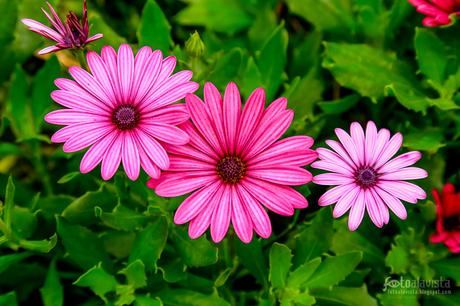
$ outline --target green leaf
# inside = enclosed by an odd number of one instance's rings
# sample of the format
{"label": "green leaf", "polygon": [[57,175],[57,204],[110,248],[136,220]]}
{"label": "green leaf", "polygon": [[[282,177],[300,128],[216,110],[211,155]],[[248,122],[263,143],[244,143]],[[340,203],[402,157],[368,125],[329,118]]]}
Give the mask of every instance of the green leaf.
{"label": "green leaf", "polygon": [[385,87],[385,93],[390,96],[394,96],[399,102],[402,105],[408,109],[425,114],[427,109],[430,104],[430,101],[426,95],[418,89],[412,86],[407,84],[401,83],[395,84],[393,83]]}
{"label": "green leaf", "polygon": [[436,36],[434,32],[424,28],[416,28],[415,41],[415,47],[416,55],[420,70],[425,76],[437,83],[440,84],[445,80],[445,75],[448,58],[444,43]]}
{"label": "green leaf", "polygon": [[130,231],[135,230],[141,228],[145,225],[149,218],[149,217],[128,208],[122,205],[117,205],[111,213],[103,212],[100,207],[95,207],[95,213],[102,221],[106,225],[111,228],[119,230]]}
{"label": "green leaf", "polygon": [[300,266],[289,274],[287,281],[287,287],[292,288],[298,289],[302,287],[303,287],[304,283],[308,281],[308,280],[313,274],[321,263],[321,258],[318,257]]}
{"label": "green leaf", "polygon": [[236,253],[244,266],[257,280],[264,288],[268,288],[268,275],[267,273],[268,269],[265,257],[264,258],[261,241],[257,239],[254,239],[248,244],[243,243],[236,239]]}
{"label": "green leaf", "polygon": [[[396,305],[413,306],[418,306],[420,305],[417,299],[417,295],[409,294],[404,295],[400,294],[394,294],[386,292],[382,294],[381,293],[377,294],[377,298],[378,298],[382,306],[392,306]],[[427,304],[430,305],[436,305],[434,304]]]}
{"label": "green leaf", "polygon": [[426,151],[431,154],[435,154],[439,149],[445,146],[443,134],[441,130],[433,128],[429,128],[431,129],[418,130],[405,134],[404,141],[403,145],[408,148],[412,150],[417,150]]}
{"label": "green leaf", "polygon": [[367,288],[365,284],[361,285],[363,286],[357,288],[349,287],[335,287],[331,289],[321,288],[316,289],[312,290],[311,294],[316,298],[319,305],[322,305],[328,303],[328,305],[334,303],[334,305],[353,306],[360,306],[364,305],[369,306],[378,306],[377,302],[368,292]]}
{"label": "green leaf", "polygon": [[64,184],[70,181],[81,174],[79,171],[75,171],[66,174],[59,179],[57,183],[60,184]]}
{"label": "green leaf", "polygon": [[[293,263],[295,267],[304,264],[328,251],[332,241],[333,233],[331,213],[330,209],[324,208],[319,210],[315,217],[312,219],[311,223],[296,236],[296,244]],[[321,240],[317,238],[321,236]]]}
{"label": "green leaf", "polygon": [[3,15],[4,13],[4,18],[2,18],[2,22],[0,24],[0,50],[3,51],[3,47],[8,45],[9,43],[13,41],[14,37],[14,31],[18,16],[18,1],[0,0],[0,9]]}
{"label": "green leaf", "polygon": [[143,9],[140,24],[138,28],[137,35],[139,41],[139,45],[146,45],[151,46],[155,49],[160,49],[165,55],[172,44],[171,31],[171,27],[166,17],[157,3],[153,0],[147,0]]}
{"label": "green leaf", "polygon": [[237,48],[233,48],[227,53],[220,57],[210,74],[209,77],[218,88],[223,88],[230,82],[234,80],[239,73],[242,61],[242,53],[241,49]]}
{"label": "green leaf", "polygon": [[31,253],[27,252],[23,252],[21,253],[17,253],[6,255],[0,256],[0,274],[4,272],[6,270],[11,266],[15,264],[20,262],[31,255]]}
{"label": "green leaf", "polygon": [[317,29],[337,33],[345,33],[349,34],[354,31],[355,24],[352,18],[352,3],[348,0],[287,0],[288,7],[291,12],[302,17],[306,20],[314,25]]}
{"label": "green leaf", "polygon": [[[3,209],[3,220],[5,224],[6,228],[7,231],[11,231],[12,221],[13,221],[14,205],[15,187],[12,176],[9,176],[6,188],[5,197],[5,205]],[[4,233],[6,235],[10,233]]]}
{"label": "green leaf", "polygon": [[284,71],[287,59],[286,53],[288,42],[288,34],[284,26],[284,22],[282,22],[273,32],[267,40],[256,58],[256,62],[261,74],[263,82],[265,86],[268,100],[272,99],[274,95],[285,78],[285,74]]}
{"label": "green leaf", "polygon": [[109,45],[115,48],[121,44],[126,42],[125,38],[120,36],[113,30],[95,10],[89,10],[88,14],[91,25],[91,33],[103,33],[104,37],[91,43],[92,49],[99,51],[104,45]]}
{"label": "green leaf", "polygon": [[351,232],[344,227],[340,227],[338,231],[334,235],[332,241],[331,249],[336,253],[342,253],[350,251],[358,251],[362,252],[363,256],[363,262],[371,264],[374,266],[383,266],[384,260],[385,255],[380,248],[373,243],[357,232]]}
{"label": "green leaf", "polygon": [[236,0],[187,0],[188,6],[182,10],[175,16],[175,20],[181,25],[190,26],[203,26],[214,31],[227,33],[231,34],[246,28],[252,23],[252,20]]}
{"label": "green leaf", "polygon": [[20,240],[19,243],[23,248],[34,251],[44,253],[48,253],[56,246],[57,240],[57,235],[56,233],[49,238],[50,239],[36,240]]}
{"label": "green leaf", "polygon": [[137,294],[136,297],[136,299],[134,305],[137,306],[163,306],[163,303],[157,298],[154,299],[146,295],[141,295]]}
{"label": "green leaf", "polygon": [[173,242],[179,254],[183,260],[186,265],[190,267],[201,267],[211,265],[217,262],[218,258],[218,249],[210,242],[203,236],[197,239],[193,240],[189,237],[184,227],[176,227],[172,233]]}
{"label": "green leaf", "polygon": [[361,97],[357,94],[352,94],[337,100],[330,101],[326,101],[318,102],[318,106],[322,109],[324,113],[331,115],[335,115],[343,113],[354,107]]}
{"label": "green leaf", "polygon": [[147,284],[147,279],[145,273],[145,266],[143,262],[142,261],[138,259],[129,264],[126,268],[120,270],[119,274],[122,274],[126,276],[128,284],[130,285],[135,289],[141,288],[146,286]]}
{"label": "green leaf", "polygon": [[106,251],[110,254],[119,259],[123,259],[127,257],[131,254],[131,250],[136,236],[135,232],[116,231],[109,231],[104,232],[101,236],[101,240],[102,240]]}
{"label": "green leaf", "polygon": [[49,60],[47,60],[42,68],[38,71],[33,80],[32,90],[31,109],[35,124],[35,128],[38,132],[42,121],[46,110],[50,108],[54,103],[49,94],[55,89],[54,80],[59,77],[60,73],[60,66],[56,56],[52,56]]}
{"label": "green leaf", "polygon": [[162,273],[163,275],[163,279],[167,282],[171,283],[175,283],[180,281],[186,279],[187,275],[186,271],[187,267],[183,262],[182,258],[178,257],[180,258],[175,258],[175,259],[162,264],[162,266],[158,268]]}
{"label": "green leaf", "polygon": [[11,306],[18,306],[17,298],[16,293],[15,291],[13,291],[0,295],[0,305]]}
{"label": "green leaf", "polygon": [[99,190],[86,192],[85,194],[78,198],[74,200],[71,204],[66,207],[62,213],[62,216],[67,220],[72,223],[83,225],[88,225],[96,222],[98,219],[95,214],[95,207],[98,206],[104,210],[110,211],[115,207],[117,203],[117,199],[114,194],[114,193],[110,191],[103,185]]}
{"label": "green leaf", "polygon": [[64,300],[64,296],[63,287],[60,282],[59,272],[56,269],[56,262],[52,261],[49,268],[48,272],[46,276],[45,282],[43,286],[40,290],[41,295],[44,306],[59,306],[63,305]]}
{"label": "green leaf", "polygon": [[144,264],[147,271],[151,271],[156,269],[156,264],[161,255],[165,246],[168,235],[168,231],[167,220],[163,217],[158,217],[155,221],[150,224],[144,229],[138,233],[133,245],[129,259],[129,263],[133,263],[137,260],[141,260]]}
{"label": "green leaf", "polygon": [[242,75],[241,81],[239,82],[240,90],[243,96],[248,97],[252,92],[255,88],[262,87],[263,83],[262,80],[262,76],[260,70],[255,62],[254,57],[250,56],[248,59],[245,70]]}
{"label": "green leaf", "polygon": [[167,289],[161,291],[157,293],[165,305],[195,306],[230,306],[230,303],[215,294],[211,295],[208,295],[194,291],[182,289]]}
{"label": "green leaf", "polygon": [[286,278],[289,272],[291,265],[292,254],[290,249],[285,245],[277,243],[274,243],[270,249],[269,258],[270,267],[269,274],[269,279],[271,283],[273,288],[283,288],[286,282]]}
{"label": "green leaf", "polygon": [[460,282],[460,257],[449,258],[443,259],[436,261],[430,263],[430,267],[431,266],[437,271],[440,276],[449,277],[450,277],[456,281],[456,282]]}
{"label": "green leaf", "polygon": [[362,44],[330,43],[325,43],[325,58],[322,66],[331,71],[335,78],[343,86],[357,91],[363,96],[369,97],[375,102],[384,96],[384,90],[386,86],[393,84],[397,86],[404,86],[412,89],[417,87],[413,84],[417,84],[412,75],[410,67],[402,61],[398,60],[394,54],[387,53],[379,49]]}
{"label": "green leaf", "polygon": [[336,285],[352,272],[362,259],[362,252],[350,252],[339,255],[331,257],[327,257],[320,265],[313,274],[310,279],[306,282],[305,286],[309,288],[325,288]]}
{"label": "green leaf", "polygon": [[72,225],[67,221],[61,217],[57,217],[57,231],[66,250],[68,257],[77,265],[84,269],[88,269],[101,262],[105,268],[111,268],[112,264],[98,236],[85,227],[78,225]]}
{"label": "green leaf", "polygon": [[107,304],[108,301],[105,295],[110,292],[115,291],[118,284],[114,276],[108,273],[102,268],[101,263],[99,263],[90,269],[78,278],[73,284],[77,286],[84,287],[88,287]]}

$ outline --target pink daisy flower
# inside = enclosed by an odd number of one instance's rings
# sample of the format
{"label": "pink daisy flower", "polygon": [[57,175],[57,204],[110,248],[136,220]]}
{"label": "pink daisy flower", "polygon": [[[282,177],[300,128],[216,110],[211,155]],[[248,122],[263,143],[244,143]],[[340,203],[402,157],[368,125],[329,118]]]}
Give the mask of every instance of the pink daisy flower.
{"label": "pink daisy flower", "polygon": [[184,146],[168,145],[167,149],[170,153],[170,168],[157,179],[150,180],[147,185],[155,190],[158,195],[166,197],[174,197],[193,192],[180,206],[174,215],[174,222],[179,225],[190,221],[189,234],[192,239],[199,237],[209,228],[214,242],[220,242],[226,234],[231,222],[238,237],[245,243],[251,242],[253,231],[266,239],[271,233],[271,223],[264,207],[280,215],[289,216],[293,214],[295,208],[304,208],[308,206],[307,200],[289,185],[302,185],[311,181],[312,177],[310,172],[302,168],[317,158],[316,152],[310,149],[314,140],[307,136],[294,136],[278,141],[290,125],[294,115],[293,110],[287,109],[287,100],[283,98],[276,99],[264,111],[265,93],[261,88],[255,90],[242,108],[239,90],[233,82],[228,84],[223,99],[214,85],[208,82],[204,88],[204,103],[197,95],[190,94],[186,96],[186,105],[191,115],[191,120],[180,125],[190,135],[190,143]]}
{"label": "pink daisy flower", "polygon": [[320,160],[313,163],[311,167],[332,172],[316,175],[313,179],[314,183],[322,185],[334,185],[338,186],[329,190],[320,197],[318,204],[324,206],[336,203],[333,212],[333,217],[338,218],[351,209],[347,227],[352,231],[356,230],[360,224],[366,209],[372,221],[378,228],[389,222],[389,213],[388,208],[401,219],[406,219],[407,213],[400,200],[415,204],[419,199],[426,199],[426,193],[420,187],[404,180],[421,179],[427,177],[427,172],[421,168],[409,167],[421,158],[421,152],[413,151],[398,156],[392,159],[402,145],[403,137],[399,132],[390,138],[390,133],[386,128],[378,131],[374,123],[369,120],[365,133],[359,123],[355,122],[351,124],[351,136],[343,130],[338,128],[335,131],[340,142],[329,140],[325,141],[333,150],[322,148],[316,149]]}
{"label": "pink daisy flower", "polygon": [[149,47],[142,47],[134,58],[131,46],[124,44],[119,47],[118,53],[110,46],[104,46],[100,56],[91,50],[87,55],[87,60],[91,73],[79,67],[70,67],[69,72],[75,81],[62,78],[56,80],[55,84],[59,89],[51,93],[51,97],[58,103],[68,108],[50,112],[44,118],[50,124],[67,125],[52,136],[51,141],[58,143],[64,142],[63,152],[74,152],[90,147],[81,161],[80,170],[83,174],[89,172],[102,162],[101,173],[103,179],[108,180],[114,175],[121,161],[128,177],[132,180],[137,180],[141,166],[149,176],[158,178],[160,174],[160,169],[167,170],[170,164],[169,158],[164,148],[164,144],[183,145],[189,141],[189,135],[175,126],[189,119],[189,114],[184,104],[172,104],[198,88],[198,84],[191,81],[192,71],[182,71],[172,75],[177,59],[171,55],[163,60],[161,50],[152,51]]}
{"label": "pink daisy flower", "polygon": [[73,11],[69,12],[65,23],[61,21],[61,20],[52,6],[47,2],[49,8],[51,13],[51,17],[43,8],[42,10],[45,15],[52,25],[52,28],[48,27],[37,21],[30,19],[21,19],[22,23],[26,25],[31,31],[35,32],[48,39],[55,41],[56,45],[44,48],[37,53],[40,55],[55,52],[64,49],[82,49],[89,43],[103,37],[103,34],[99,34],[89,37],[89,27],[87,15],[87,9],[86,0],[84,0],[82,17],[81,21]]}
{"label": "pink daisy flower", "polygon": [[408,0],[417,10],[419,12],[427,16],[422,20],[423,26],[434,27],[441,26],[450,24],[452,21],[449,15],[454,14],[460,17],[460,0]]}

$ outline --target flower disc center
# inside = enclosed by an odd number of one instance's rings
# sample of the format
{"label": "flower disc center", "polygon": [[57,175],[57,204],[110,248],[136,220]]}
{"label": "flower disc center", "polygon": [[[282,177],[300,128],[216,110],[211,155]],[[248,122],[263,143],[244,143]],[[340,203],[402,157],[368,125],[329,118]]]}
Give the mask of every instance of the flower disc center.
{"label": "flower disc center", "polygon": [[244,162],[238,157],[234,156],[226,156],[219,161],[216,168],[217,173],[222,180],[227,183],[236,183],[240,181],[244,176],[246,170],[246,166]]}
{"label": "flower disc center", "polygon": [[355,177],[357,184],[361,186],[362,187],[369,187],[374,186],[377,180],[377,172],[373,169],[369,167],[359,169],[356,173]]}
{"label": "flower disc center", "polygon": [[122,105],[120,106],[119,106],[113,111],[112,116],[112,122],[116,125],[119,130],[130,130],[137,126],[137,125],[139,121],[139,114],[138,112],[133,106],[129,105]]}

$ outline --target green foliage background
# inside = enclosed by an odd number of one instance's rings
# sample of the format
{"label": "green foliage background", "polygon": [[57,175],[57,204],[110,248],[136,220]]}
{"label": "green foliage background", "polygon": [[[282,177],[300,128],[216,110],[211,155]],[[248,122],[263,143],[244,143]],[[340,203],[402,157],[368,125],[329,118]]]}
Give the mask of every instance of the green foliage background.
{"label": "green foliage background", "polygon": [[[430,244],[427,239],[434,230],[435,209],[431,197],[415,205],[407,204],[408,220],[401,221],[394,217],[384,229],[374,229],[367,216],[357,232],[348,232],[345,218],[333,221],[329,207],[319,209],[316,202],[326,188],[312,185],[300,188],[311,204],[290,218],[271,215],[274,233],[268,240],[254,239],[250,245],[242,244],[232,233],[218,246],[205,237],[191,241],[186,234],[186,226],[175,226],[172,221],[173,212],[184,198],[162,199],[145,187],[146,174],[135,183],[127,181],[121,173],[109,182],[102,181],[97,170],[84,176],[77,171],[83,153],[63,154],[61,146],[50,143],[49,137],[57,127],[46,124],[42,115],[57,107],[49,97],[55,77],[67,76],[66,66],[72,63],[72,54],[64,52],[44,58],[35,57],[33,52],[49,43],[25,28],[18,20],[25,17],[45,21],[40,9],[46,3],[36,0],[0,0],[0,98],[2,111],[0,153],[0,215],[0,305],[160,305],[313,305],[459,305],[460,295],[454,289],[451,295],[391,295],[383,291],[384,278],[429,279],[449,278],[460,283],[460,258],[452,256],[444,246]],[[431,175],[420,183],[429,195],[432,188],[441,188],[444,182],[458,180],[460,135],[460,93],[460,41],[458,24],[447,28],[429,29],[420,27],[422,17],[404,0],[186,0],[146,0],[124,1],[93,0],[88,3],[92,33],[102,32],[105,36],[91,47],[98,50],[105,44],[118,45],[125,41],[134,46],[149,45],[179,58],[179,68],[192,69],[197,82],[213,81],[222,91],[228,81],[236,81],[245,98],[255,87],[264,86],[270,99],[283,95],[289,99],[289,107],[295,110],[295,121],[288,134],[306,134],[315,137],[317,147],[332,136],[334,127],[348,128],[349,122],[373,120],[379,125],[405,134],[404,149],[421,150],[424,156],[420,163]],[[207,48],[202,56],[185,47],[185,43],[196,30]],[[69,8],[80,13],[81,1],[53,0],[62,16]]]}

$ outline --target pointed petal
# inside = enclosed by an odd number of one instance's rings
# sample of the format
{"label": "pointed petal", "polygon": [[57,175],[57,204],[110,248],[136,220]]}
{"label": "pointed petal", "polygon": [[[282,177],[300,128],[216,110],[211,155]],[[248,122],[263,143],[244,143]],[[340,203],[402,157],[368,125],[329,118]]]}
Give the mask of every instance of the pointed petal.
{"label": "pointed petal", "polygon": [[231,217],[232,199],[231,192],[231,188],[228,184],[225,188],[221,199],[214,208],[213,214],[211,220],[211,226],[210,230],[212,239],[215,243],[219,243],[225,236],[228,230],[230,222]]}
{"label": "pointed petal", "polygon": [[231,208],[231,220],[235,231],[237,235],[244,243],[248,243],[252,240],[253,234],[253,229],[252,222],[246,210],[245,205],[241,201],[235,186],[231,186],[232,207]]}
{"label": "pointed petal", "polygon": [[229,153],[233,154],[236,150],[237,134],[237,128],[241,110],[241,99],[239,91],[235,83],[231,82],[227,86],[224,96],[223,109],[223,114],[224,132],[226,135],[226,142]]}
{"label": "pointed petal", "polygon": [[236,189],[240,198],[240,202],[243,204],[247,211],[248,215],[252,221],[252,223],[257,234],[263,238],[267,238],[271,235],[272,229],[270,220],[267,213],[264,209],[245,189],[238,185],[237,184]]}
{"label": "pointed petal", "polygon": [[366,194],[364,190],[361,190],[356,199],[356,202],[352,205],[348,221],[348,226],[350,231],[355,231],[359,226],[363,218],[365,210]]}

